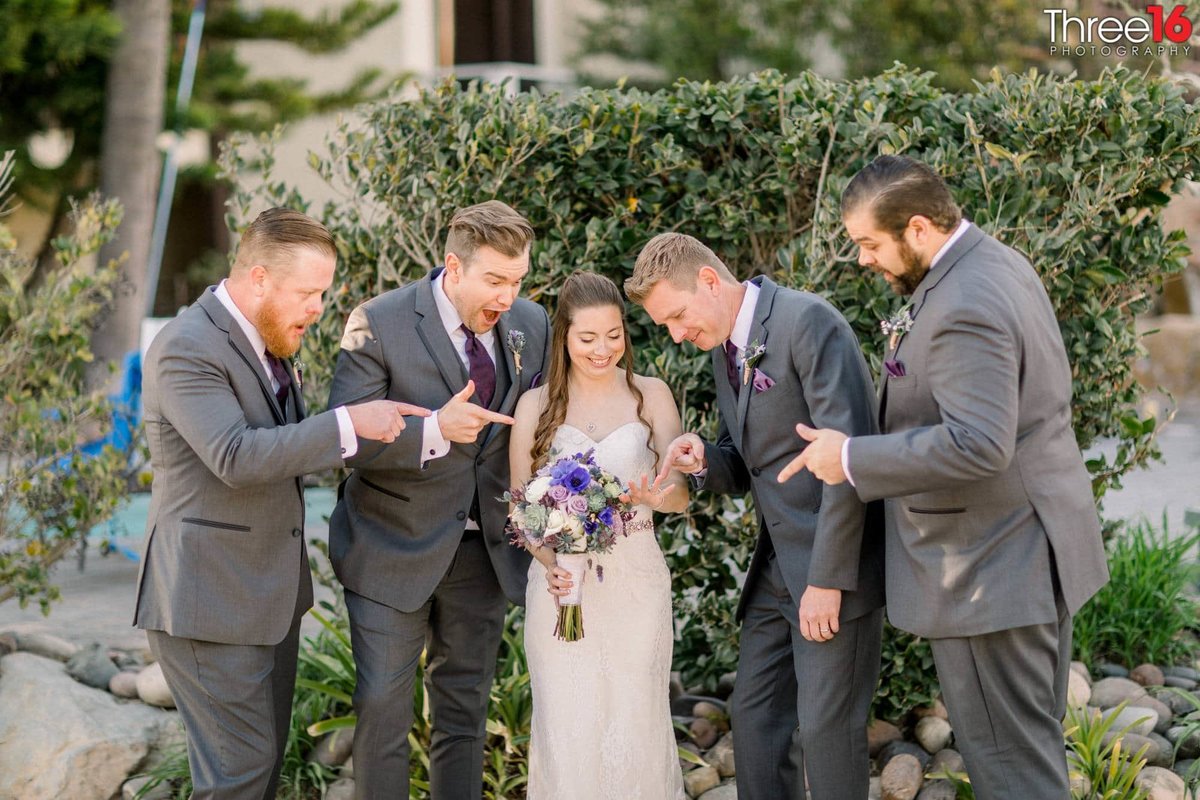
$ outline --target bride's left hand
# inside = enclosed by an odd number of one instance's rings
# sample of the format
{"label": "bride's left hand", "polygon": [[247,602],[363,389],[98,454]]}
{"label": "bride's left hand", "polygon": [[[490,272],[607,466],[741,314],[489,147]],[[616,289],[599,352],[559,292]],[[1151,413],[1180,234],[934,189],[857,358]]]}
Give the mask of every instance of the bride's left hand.
{"label": "bride's left hand", "polygon": [[663,505],[668,494],[675,489],[675,483],[669,483],[663,488],[662,484],[665,476],[661,474],[656,477],[652,484],[648,475],[643,475],[640,480],[640,486],[638,482],[631,482],[629,492],[620,496],[621,501],[635,505],[645,505],[654,510],[660,509]]}

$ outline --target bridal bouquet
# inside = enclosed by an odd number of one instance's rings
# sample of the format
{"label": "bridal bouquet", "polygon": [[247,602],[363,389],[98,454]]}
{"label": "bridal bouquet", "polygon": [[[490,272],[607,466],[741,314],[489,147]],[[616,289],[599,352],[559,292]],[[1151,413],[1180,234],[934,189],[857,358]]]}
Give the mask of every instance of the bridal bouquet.
{"label": "bridal bouquet", "polygon": [[557,565],[571,573],[573,586],[569,594],[559,598],[559,611],[555,635],[563,641],[577,641],[584,636],[581,602],[583,577],[590,563],[589,553],[610,551],[618,535],[626,534],[625,525],[634,515],[632,508],[620,498],[629,492],[616,477],[600,468],[590,451],[562,457],[541,468],[524,487],[511,489],[501,499],[514,505],[506,528],[514,545],[546,546],[554,551]]}

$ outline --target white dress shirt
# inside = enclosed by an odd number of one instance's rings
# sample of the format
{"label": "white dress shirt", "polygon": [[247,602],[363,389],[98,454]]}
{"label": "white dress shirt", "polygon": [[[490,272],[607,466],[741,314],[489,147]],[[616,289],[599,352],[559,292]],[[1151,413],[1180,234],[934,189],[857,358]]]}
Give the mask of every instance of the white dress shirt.
{"label": "white dress shirt", "polygon": [[[933,269],[946,252],[959,240],[969,227],[970,223],[967,219],[963,218],[954,232],[946,242],[940,247],[931,260],[929,270]],[[849,471],[849,447],[851,439],[847,438],[843,443],[841,450],[841,463],[843,471],[847,479],[852,486],[856,485]]]}
{"label": "white dress shirt", "polygon": [[[265,342],[257,329],[243,314],[231,297],[226,286],[226,281],[222,280],[213,293],[221,304],[228,310],[235,321],[246,336],[266,375],[273,391],[278,391],[279,386],[270,369],[267,359]],[[358,448],[356,435],[348,412],[343,405],[334,409],[338,426],[342,459],[349,458],[356,454]]]}

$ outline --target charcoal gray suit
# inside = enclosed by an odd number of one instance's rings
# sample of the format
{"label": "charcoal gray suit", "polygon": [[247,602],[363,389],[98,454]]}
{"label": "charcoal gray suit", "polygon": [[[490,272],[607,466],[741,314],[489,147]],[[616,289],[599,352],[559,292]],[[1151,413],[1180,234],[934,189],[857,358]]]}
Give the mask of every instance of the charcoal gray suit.
{"label": "charcoal gray suit", "polygon": [[1023,256],[971,225],[934,265],[913,294],[911,327],[887,358],[902,362],[904,376],[881,379],[882,435],[850,439],[847,471],[864,501],[887,498],[886,564],[889,620],[899,628],[930,638],[948,710],[978,798],[1062,799],[1068,795],[1061,727],[1071,640],[1070,617],[1108,578],[1090,481],[1072,430],[1071,371],[1055,316],[1039,276]]}
{"label": "charcoal gray suit", "polygon": [[[775,383],[761,392],[750,382],[733,391],[721,346],[712,350],[721,425],[717,443],[704,445],[707,471],[698,486],[722,493],[752,493],[761,529],[738,610],[742,632],[733,710],[739,799],[803,798],[806,771],[814,800],[860,800],[867,797],[869,772],[866,732],[867,714],[879,673],[883,594],[881,509],[863,504],[850,486],[826,486],[806,472],[781,485],[775,478],[796,453],[795,422],[872,434],[876,429],[875,391],[857,340],[844,318],[821,297],[781,287],[762,277],[748,344],[761,344],[765,353],[753,366]],[[810,642],[800,635],[798,612],[801,596],[809,585],[842,590],[839,633],[827,643]]]}
{"label": "charcoal gray suit", "polygon": [[210,289],[157,335],[147,353],[143,390],[145,426],[154,478],[144,554],[137,589],[135,625],[148,631],[150,645],[161,664],[186,725],[195,798],[273,799],[289,726],[300,618],[312,604],[313,595],[304,538],[303,474],[342,465],[337,421],[332,411],[306,419],[303,399],[294,379],[284,408],[280,407],[266,372],[244,332]]}
{"label": "charcoal gray suit", "polygon": [[[414,676],[423,647],[427,649],[426,679],[433,727],[430,757],[431,792],[439,800],[477,800],[482,794],[482,766],[488,698],[508,600],[523,605],[529,554],[507,542],[504,532],[508,506],[499,499],[508,487],[508,425],[490,425],[473,444],[453,444],[448,454],[422,463],[423,419],[414,419],[392,445],[362,442],[329,523],[333,568],[346,589],[358,683],[353,700],[359,718],[354,745],[355,784],[360,798],[407,797]],[[466,385],[469,376],[449,337],[433,297],[437,270],[425,278],[376,297],[353,311],[347,323],[331,389],[331,405],[394,397],[437,410]],[[519,298],[496,325],[496,388],[491,409],[511,416],[521,394],[545,368],[550,327],[546,312],[534,303]],[[513,329],[526,335],[519,373],[506,337]],[[477,521],[481,531],[463,531],[469,517]]]}

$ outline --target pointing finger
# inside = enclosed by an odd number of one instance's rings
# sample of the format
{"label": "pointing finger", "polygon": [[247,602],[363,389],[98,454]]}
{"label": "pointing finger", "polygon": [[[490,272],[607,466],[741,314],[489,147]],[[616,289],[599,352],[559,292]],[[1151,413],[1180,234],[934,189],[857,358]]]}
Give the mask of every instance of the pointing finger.
{"label": "pointing finger", "polygon": [[407,415],[422,417],[427,417],[431,415],[431,410],[420,406],[406,403],[396,403],[397,411],[402,415]]}
{"label": "pointing finger", "polygon": [[477,407],[478,409],[474,414],[477,419],[489,422],[510,425],[515,424],[515,418]]}
{"label": "pointing finger", "polygon": [[777,481],[782,484],[807,467],[806,458],[807,460],[808,450],[806,450],[786,465],[777,477]]}

